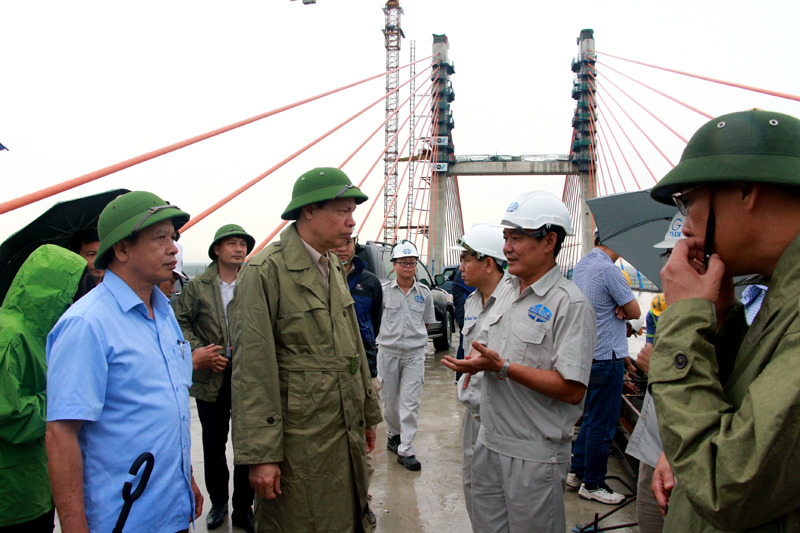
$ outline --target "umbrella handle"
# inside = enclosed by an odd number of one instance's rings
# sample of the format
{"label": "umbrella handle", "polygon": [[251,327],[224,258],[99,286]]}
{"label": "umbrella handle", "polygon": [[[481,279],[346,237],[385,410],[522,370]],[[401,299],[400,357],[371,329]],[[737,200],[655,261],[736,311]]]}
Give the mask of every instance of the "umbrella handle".
{"label": "umbrella handle", "polygon": [[144,491],[151,475],[154,463],[154,455],[150,452],[144,452],[134,461],[128,472],[132,475],[136,475],[141,467],[142,463],[146,463],[145,468],[139,483],[135,490],[131,493],[132,483],[125,481],[122,492],[124,503],[116,524],[113,533],[122,533],[123,528],[128,516],[133,503],[139,498]]}

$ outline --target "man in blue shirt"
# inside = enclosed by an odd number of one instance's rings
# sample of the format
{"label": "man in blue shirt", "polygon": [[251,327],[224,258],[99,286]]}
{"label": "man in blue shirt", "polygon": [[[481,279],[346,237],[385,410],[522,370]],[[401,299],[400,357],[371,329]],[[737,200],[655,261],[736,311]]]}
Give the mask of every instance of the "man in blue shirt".
{"label": "man in blue shirt", "polygon": [[594,249],[574,266],[573,280],[595,309],[598,336],[586,398],[586,412],[579,434],[574,446],[571,467],[567,482],[571,488],[579,488],[579,497],[613,505],[623,501],[624,497],[610,489],[605,482],[609,450],[620,414],[624,369],[624,359],[627,355],[626,320],[637,319],[640,315],[640,308],[621,271],[614,263],[619,259],[619,255],[600,243],[596,235]]}
{"label": "man in blue shirt", "polygon": [[154,454],[154,467],[145,491],[134,504],[125,525],[125,530],[171,533],[186,531],[190,522],[201,514],[203,498],[190,471],[190,418],[188,390],[191,384],[192,361],[190,347],[185,343],[167,298],[155,286],[171,277],[176,261],[175,233],[190,216],[151,193],[136,191],[117,197],[101,213],[98,224],[100,244],[94,266],[107,270],[103,283],[67,311],[52,330],[47,340],[48,394],[46,441],[52,493],[63,532],[111,532],[123,507],[122,488],[126,481],[137,486],[142,475],[129,475],[130,466],[144,451]]}

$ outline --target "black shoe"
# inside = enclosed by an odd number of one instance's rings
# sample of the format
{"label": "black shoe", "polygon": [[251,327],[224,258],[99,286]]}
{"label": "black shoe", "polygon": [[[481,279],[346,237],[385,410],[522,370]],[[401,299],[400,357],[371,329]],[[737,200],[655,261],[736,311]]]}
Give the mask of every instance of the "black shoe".
{"label": "black shoe", "polygon": [[402,464],[406,469],[413,471],[417,471],[421,470],[421,464],[413,455],[408,457],[398,456],[397,460],[398,464]]}
{"label": "black shoe", "polygon": [[400,435],[394,435],[388,439],[387,444],[387,450],[393,453],[398,454],[398,448],[401,442],[401,438]]}
{"label": "black shoe", "polygon": [[370,523],[373,529],[377,527],[377,518],[375,514],[371,510],[368,504],[367,509]]}
{"label": "black shoe", "polygon": [[254,533],[254,518],[252,509],[248,509],[244,511],[234,510],[231,516],[232,526],[244,529],[249,533]]}
{"label": "black shoe", "polygon": [[227,503],[220,505],[213,505],[206,518],[207,528],[210,530],[215,529],[219,527],[224,523],[226,515],[228,514],[228,507]]}

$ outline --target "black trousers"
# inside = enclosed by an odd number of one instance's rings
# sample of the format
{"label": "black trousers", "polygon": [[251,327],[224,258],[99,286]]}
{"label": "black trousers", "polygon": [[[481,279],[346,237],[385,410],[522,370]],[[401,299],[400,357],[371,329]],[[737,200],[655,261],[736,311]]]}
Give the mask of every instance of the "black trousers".
{"label": "black trousers", "polygon": [[54,523],[55,509],[53,509],[48,512],[32,520],[27,522],[4,527],[0,527],[0,533],[51,533],[54,529]]}
{"label": "black trousers", "polygon": [[[228,503],[230,475],[227,464],[226,449],[231,417],[231,365],[225,371],[224,379],[215,403],[196,399],[197,409],[202,428],[202,436],[204,456],[205,483],[212,505],[218,506]],[[252,508],[254,491],[249,482],[249,466],[237,464],[234,468],[234,477],[232,506],[234,511],[244,512]]]}

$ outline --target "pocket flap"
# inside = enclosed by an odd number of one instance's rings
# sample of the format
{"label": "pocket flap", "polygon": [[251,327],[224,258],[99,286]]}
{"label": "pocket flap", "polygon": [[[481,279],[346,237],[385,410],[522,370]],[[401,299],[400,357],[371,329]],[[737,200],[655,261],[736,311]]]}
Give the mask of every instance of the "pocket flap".
{"label": "pocket flap", "polygon": [[514,328],[514,334],[522,341],[526,343],[539,344],[542,342],[546,333],[545,329],[540,326],[532,324],[526,326]]}

